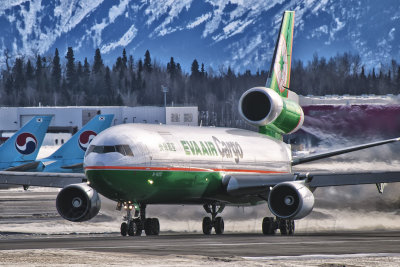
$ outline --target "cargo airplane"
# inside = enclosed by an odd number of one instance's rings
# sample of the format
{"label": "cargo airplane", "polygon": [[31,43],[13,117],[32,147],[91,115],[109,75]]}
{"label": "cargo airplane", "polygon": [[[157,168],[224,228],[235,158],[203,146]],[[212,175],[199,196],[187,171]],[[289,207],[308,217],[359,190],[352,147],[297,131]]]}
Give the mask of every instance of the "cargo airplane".
{"label": "cargo airplane", "polygon": [[267,202],[270,210],[274,217],[265,217],[262,222],[262,232],[267,235],[274,234],[278,229],[282,235],[293,235],[295,228],[294,221],[305,217],[312,211],[314,204],[314,190],[319,187],[358,184],[379,184],[400,181],[400,172],[332,173],[294,173],[291,166],[371,147],[400,141],[400,138],[392,139],[350,147],[329,152],[313,154],[303,157],[292,157],[290,146],[282,141],[282,135],[294,132],[302,126],[304,118],[303,110],[296,101],[296,94],[289,90],[290,72],[294,22],[294,11],[286,11],[283,16],[280,29],[266,86],[252,88],[243,93],[239,101],[239,113],[245,121],[258,127],[259,132],[230,128],[218,128],[137,124],[123,124],[106,129],[95,137],[86,152],[84,160],[85,174],[80,176],[75,174],[55,174],[43,177],[0,172],[0,182],[63,187],[56,198],[56,206],[60,215],[67,220],[79,222],[93,218],[100,210],[100,202],[99,193],[117,203],[117,208],[126,210],[126,214],[120,228],[121,235],[141,235],[143,231],[148,235],[158,235],[160,230],[159,219],[146,217],[146,206],[154,204],[185,204],[202,205],[211,216],[204,217],[202,224],[203,234],[210,234],[214,228],[216,234],[222,234],[224,230],[224,219],[217,215],[222,212],[226,205],[254,205]]}

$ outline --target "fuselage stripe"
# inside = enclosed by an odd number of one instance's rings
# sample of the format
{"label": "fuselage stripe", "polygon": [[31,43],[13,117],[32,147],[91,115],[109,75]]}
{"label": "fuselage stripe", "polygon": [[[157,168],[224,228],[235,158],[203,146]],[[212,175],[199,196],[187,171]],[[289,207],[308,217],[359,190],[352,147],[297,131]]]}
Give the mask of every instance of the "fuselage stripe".
{"label": "fuselage stripe", "polygon": [[289,173],[287,172],[281,171],[259,170],[236,169],[218,169],[200,168],[196,168],[174,167],[141,167],[135,166],[137,167],[127,166],[88,166],[84,168],[86,169],[84,170],[126,170],[149,171],[176,171],[199,172],[232,172],[255,173],[274,174],[278,174]]}

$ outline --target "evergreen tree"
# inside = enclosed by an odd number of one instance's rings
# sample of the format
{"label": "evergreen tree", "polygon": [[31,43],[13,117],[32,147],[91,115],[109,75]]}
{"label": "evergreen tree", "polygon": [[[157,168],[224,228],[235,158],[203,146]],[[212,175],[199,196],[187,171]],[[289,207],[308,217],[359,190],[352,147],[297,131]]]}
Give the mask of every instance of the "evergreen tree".
{"label": "evergreen tree", "polygon": [[28,81],[33,79],[34,77],[34,70],[31,62],[29,58],[26,66],[26,78]]}
{"label": "evergreen tree", "polygon": [[204,63],[201,64],[201,68],[200,72],[202,77],[206,76],[205,75],[205,72]]}
{"label": "evergreen tree", "polygon": [[104,66],[103,61],[101,57],[101,54],[99,48],[97,48],[95,52],[93,67],[93,72],[96,74],[102,70]]}
{"label": "evergreen tree", "polygon": [[129,71],[132,72],[133,72],[133,68],[134,64],[133,56],[131,54],[129,57],[128,63]]}
{"label": "evergreen tree", "polygon": [[58,49],[56,48],[52,63],[52,84],[55,91],[57,92],[60,90],[61,82],[61,68],[59,54]]}
{"label": "evergreen tree", "polygon": [[141,59],[140,59],[138,63],[138,74],[142,72],[143,70],[143,63]]}
{"label": "evergreen tree", "polygon": [[25,78],[23,67],[23,62],[22,58],[16,58],[13,68],[14,86],[15,92],[17,97],[19,97],[19,95],[23,90],[25,86],[26,83]]}
{"label": "evergreen tree", "polygon": [[171,56],[169,64],[168,62],[167,65],[167,72],[169,73],[170,77],[171,80],[175,79],[177,72],[176,64],[175,64],[173,56],[172,58]]}
{"label": "evergreen tree", "polygon": [[193,62],[192,61],[191,70],[191,77],[198,77],[200,72],[199,71],[199,65],[197,60],[195,58]]}
{"label": "evergreen tree", "polygon": [[90,73],[90,66],[88,62],[86,57],[85,56],[83,68],[83,72],[85,76],[89,77]]}
{"label": "evergreen tree", "polygon": [[152,67],[150,54],[149,50],[146,50],[145,55],[143,66],[145,71],[147,72],[151,72],[153,67]]}
{"label": "evergreen tree", "polygon": [[68,88],[69,89],[73,91],[75,90],[76,80],[75,61],[74,55],[72,47],[68,47],[68,49],[67,53],[65,57],[67,59],[66,68],[66,80]]}
{"label": "evergreen tree", "polygon": [[37,55],[36,66],[35,77],[36,75],[36,90],[37,92],[41,92],[43,88],[42,81],[42,75],[43,69],[42,64],[42,60],[40,55]]}
{"label": "evergreen tree", "polygon": [[109,67],[106,67],[105,69],[104,84],[104,88],[105,98],[103,103],[107,105],[109,105],[113,103],[114,96],[112,92],[112,87],[110,71]]}
{"label": "evergreen tree", "polygon": [[125,70],[127,67],[127,60],[126,51],[124,47],[122,54],[122,65]]}

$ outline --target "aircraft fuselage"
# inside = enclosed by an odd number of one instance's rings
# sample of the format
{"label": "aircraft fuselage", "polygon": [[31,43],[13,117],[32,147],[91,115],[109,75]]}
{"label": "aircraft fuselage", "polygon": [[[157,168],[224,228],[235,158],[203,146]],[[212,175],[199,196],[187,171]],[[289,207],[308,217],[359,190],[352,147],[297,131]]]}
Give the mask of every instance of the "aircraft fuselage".
{"label": "aircraft fuselage", "polygon": [[223,187],[223,179],[225,175],[238,173],[243,174],[278,174],[291,172],[291,154],[289,145],[264,135],[251,131],[228,128],[152,125],[148,124],[124,124],[109,128],[98,135],[91,144],[91,149],[86,153],[84,162],[86,175],[92,187],[108,198],[118,201],[131,201],[135,203],[152,204],[177,203],[181,204],[202,203],[209,201],[215,201],[236,204],[256,204],[260,199],[229,197]]}

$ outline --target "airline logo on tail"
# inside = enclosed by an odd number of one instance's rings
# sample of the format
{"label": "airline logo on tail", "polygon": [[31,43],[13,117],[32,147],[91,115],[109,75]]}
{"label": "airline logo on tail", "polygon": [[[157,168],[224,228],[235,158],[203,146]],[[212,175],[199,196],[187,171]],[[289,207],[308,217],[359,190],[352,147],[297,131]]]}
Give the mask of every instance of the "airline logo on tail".
{"label": "airline logo on tail", "polygon": [[[89,145],[92,140],[97,134],[96,132],[89,130],[81,133],[78,139],[78,143],[80,148],[84,151],[86,151]],[[104,116],[103,119],[104,121]]]}
{"label": "airline logo on tail", "polygon": [[25,132],[20,134],[19,134],[17,138],[16,139],[15,146],[18,152],[24,155],[28,155],[32,153],[36,150],[38,143],[36,138],[33,134]]}
{"label": "airline logo on tail", "polygon": [[283,35],[281,34],[278,45],[277,50],[278,48],[275,60],[274,69],[276,76],[278,86],[281,93],[285,91],[288,79],[288,64],[287,60],[288,60],[287,46],[286,41]]}

